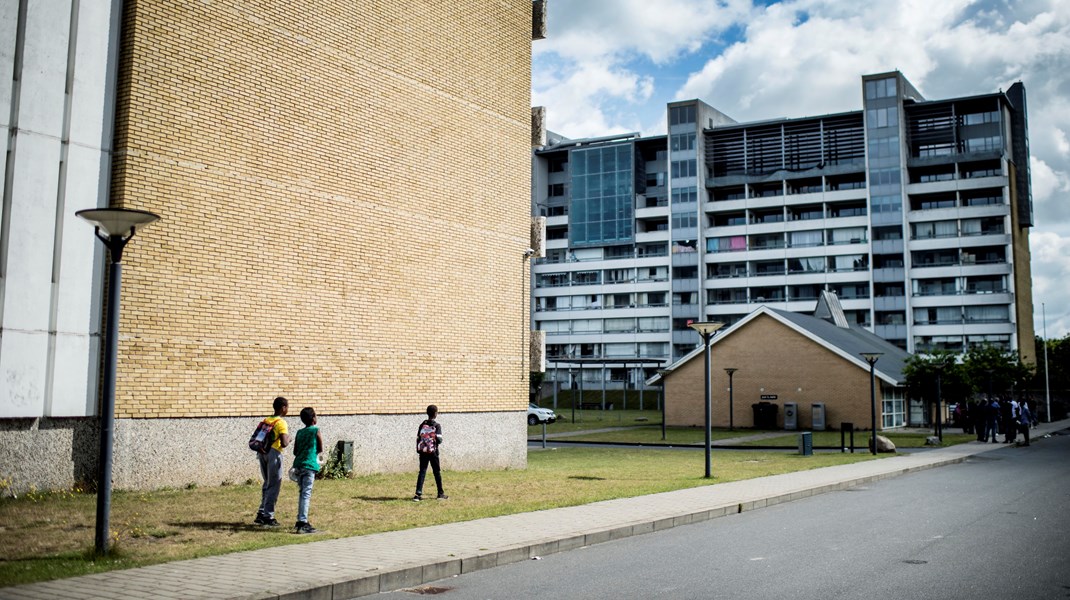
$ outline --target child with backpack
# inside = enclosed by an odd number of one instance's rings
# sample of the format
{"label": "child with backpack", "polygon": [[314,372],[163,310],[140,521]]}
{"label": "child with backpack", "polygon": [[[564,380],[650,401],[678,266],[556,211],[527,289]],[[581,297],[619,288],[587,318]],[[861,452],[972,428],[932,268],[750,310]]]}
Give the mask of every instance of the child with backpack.
{"label": "child with backpack", "polygon": [[422,501],[422,493],[427,467],[431,466],[437,489],[437,499],[444,500],[448,498],[443,489],[439,458],[439,447],[442,442],[442,429],[440,424],[435,421],[438,410],[436,405],[429,405],[426,410],[428,418],[421,423],[418,429],[417,442],[417,449],[420,467],[413,501],[418,502]]}
{"label": "child with backpack", "polygon": [[249,442],[250,449],[256,451],[263,481],[261,502],[254,523],[261,526],[275,527],[279,525],[274,516],[276,503],[281,487],[284,465],[282,457],[282,450],[289,445],[290,440],[287,423],[284,418],[288,412],[288,400],[282,396],[275,398],[273,404],[274,414],[260,422]]}
{"label": "child with backpack", "polygon": [[310,407],[304,407],[300,413],[300,418],[305,427],[296,433],[294,445],[293,477],[299,487],[298,508],[297,521],[295,525],[295,531],[299,534],[309,534],[318,532],[308,521],[308,513],[315,477],[320,468],[318,456],[323,450],[323,442],[320,434],[314,409]]}

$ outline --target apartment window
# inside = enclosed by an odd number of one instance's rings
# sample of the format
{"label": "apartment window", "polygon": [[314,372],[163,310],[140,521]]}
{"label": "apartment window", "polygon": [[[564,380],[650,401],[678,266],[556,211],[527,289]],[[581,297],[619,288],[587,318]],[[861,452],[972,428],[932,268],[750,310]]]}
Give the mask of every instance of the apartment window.
{"label": "apartment window", "polygon": [[854,254],[850,255],[844,255],[829,257],[833,272],[859,271],[868,269],[868,255],[862,254]]}
{"label": "apartment window", "polygon": [[999,111],[988,111],[990,112],[973,113],[962,115],[962,121],[963,125],[977,125],[987,123],[999,123]]}
{"label": "apartment window", "polygon": [[811,231],[794,231],[789,233],[789,245],[794,248],[803,247],[813,247],[823,245],[823,232],[820,230],[815,230]]}
{"label": "apartment window", "polygon": [[618,318],[616,319],[606,319],[604,325],[605,329],[605,333],[633,333],[636,329],[635,319],[629,318]]}
{"label": "apartment window", "polygon": [[883,185],[896,185],[901,183],[901,170],[898,168],[885,168],[881,169],[874,169],[870,171],[870,181],[872,186]]}
{"label": "apartment window", "polygon": [[887,227],[873,227],[873,239],[878,241],[897,240],[903,239],[901,226],[889,226]]}
{"label": "apartment window", "polygon": [[640,317],[638,320],[638,332],[664,332],[669,330],[669,317]]}
{"label": "apartment window", "polygon": [[791,220],[813,220],[825,218],[822,206],[817,205],[815,206],[803,206],[790,208]]}
{"label": "apartment window", "polygon": [[707,252],[715,253],[724,252],[730,252],[743,251],[747,249],[746,236],[728,236],[730,237],[712,238],[707,238]]}
{"label": "apartment window", "polygon": [[753,271],[756,276],[781,275],[785,274],[784,260],[776,260],[774,261],[757,261],[753,263]]}
{"label": "apartment window", "polygon": [[565,187],[564,183],[556,183],[548,185],[548,196],[554,197],[559,196],[563,196],[565,192]]}
{"label": "apartment window", "polygon": [[694,213],[674,213],[672,216],[672,228],[692,228],[697,227],[697,215]]}
{"label": "apartment window", "polygon": [[967,323],[1009,323],[1009,307],[1005,305],[983,305],[981,306],[969,306],[965,307],[965,319]]}
{"label": "apartment window", "polygon": [[877,158],[898,157],[900,149],[899,136],[891,136],[883,138],[872,138],[869,142],[869,157],[871,160]]}
{"label": "apartment window", "polygon": [[866,227],[858,227],[856,228],[846,228],[829,230],[829,243],[833,245],[863,243],[866,241]]}
{"label": "apartment window", "polygon": [[969,207],[995,205],[1003,204],[1003,197],[1001,192],[997,190],[991,190],[978,193],[962,193],[962,200],[963,206]]}
{"label": "apartment window", "polygon": [[755,235],[751,236],[751,242],[750,246],[752,250],[783,248],[785,244],[784,235],[780,233],[773,234]]}
{"label": "apartment window", "polygon": [[672,191],[672,204],[676,205],[683,203],[696,202],[698,198],[697,188],[694,186],[685,186],[681,187],[675,188]]}
{"label": "apartment window", "polygon": [[985,136],[987,137],[968,138],[964,140],[966,152],[976,152],[993,151],[1001,149],[1002,143],[1000,136]]}
{"label": "apartment window", "polygon": [[567,164],[567,159],[563,158],[551,158],[548,162],[548,171],[552,173],[557,172],[563,172]]}
{"label": "apartment window", "polygon": [[690,160],[672,161],[671,166],[671,176],[674,178],[693,177],[697,175],[696,161],[693,159]]}
{"label": "apartment window", "polygon": [[898,109],[895,107],[890,107],[886,108],[866,109],[867,123],[867,127],[871,129],[875,128],[894,127],[898,127]]}
{"label": "apartment window", "polygon": [[670,137],[670,146],[672,151],[680,151],[695,150],[696,133],[686,133],[684,134],[675,134]]}
{"label": "apartment window", "polygon": [[872,99],[892,97],[896,96],[896,78],[885,78],[887,79],[870,80],[865,82],[865,95],[866,99]]}
{"label": "apartment window", "polygon": [[788,259],[788,264],[789,272],[794,273],[820,273],[825,271],[826,261],[825,257],[808,257],[804,258],[798,258]]}
{"label": "apartment window", "polygon": [[914,309],[914,320],[915,324],[924,325],[935,325],[958,324],[962,324],[962,308],[957,306],[946,307],[918,308]]}
{"label": "apartment window", "polygon": [[696,122],[696,116],[695,105],[688,105],[682,106],[671,107],[669,110],[669,124],[674,125],[694,123]]}
{"label": "apartment window", "polygon": [[929,239],[957,237],[958,233],[957,228],[957,222],[953,220],[947,221],[929,222],[915,223],[911,224],[912,236],[913,239]]}
{"label": "apartment window", "polygon": [[966,293],[971,294],[984,294],[1001,293],[1006,291],[1006,285],[1005,276],[979,276],[967,278],[966,287]]}

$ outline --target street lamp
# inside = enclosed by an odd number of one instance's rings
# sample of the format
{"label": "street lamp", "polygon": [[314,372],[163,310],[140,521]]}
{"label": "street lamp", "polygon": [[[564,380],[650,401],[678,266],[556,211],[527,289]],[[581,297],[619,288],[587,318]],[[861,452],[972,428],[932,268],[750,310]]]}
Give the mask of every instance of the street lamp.
{"label": "street lamp", "polygon": [[729,378],[729,427],[730,431],[734,431],[734,413],[733,390],[733,373],[739,370],[736,368],[725,368],[724,371],[728,374]]}
{"label": "street lamp", "polygon": [[666,441],[666,409],[665,405],[666,401],[666,380],[667,376],[671,371],[664,369],[660,369],[657,371],[661,378],[661,413],[662,418],[661,431],[662,436],[661,437],[662,441]]}
{"label": "street lamp", "polygon": [[872,442],[871,450],[873,455],[877,455],[876,428],[877,419],[876,416],[877,412],[876,410],[874,365],[883,353],[877,352],[863,352],[861,355],[869,365],[870,370],[871,404],[871,444]]}
{"label": "street lamp", "polygon": [[942,373],[946,365],[941,362],[934,364],[937,376],[937,388],[936,433],[939,441],[942,445],[942,391],[941,387],[942,383]]}
{"label": "street lamp", "polygon": [[104,243],[110,254],[110,262],[105,343],[104,354],[103,396],[101,406],[100,445],[98,464],[95,551],[98,556],[107,555],[111,491],[113,431],[119,314],[120,314],[121,262],[123,249],[139,228],[149,225],[159,219],[158,215],[147,211],[124,209],[89,209],[77,211],[75,215],[95,226],[95,235]]}
{"label": "street lamp", "polygon": [[705,394],[704,399],[705,425],[705,478],[711,478],[711,402],[710,377],[710,341],[715,332],[724,325],[720,322],[693,322],[688,325],[701,335],[705,349]]}

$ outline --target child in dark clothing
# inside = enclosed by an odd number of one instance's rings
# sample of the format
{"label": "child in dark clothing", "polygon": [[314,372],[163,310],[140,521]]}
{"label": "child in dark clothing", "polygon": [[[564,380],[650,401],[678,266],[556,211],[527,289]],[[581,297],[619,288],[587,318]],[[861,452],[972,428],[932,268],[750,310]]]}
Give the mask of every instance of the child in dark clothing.
{"label": "child in dark clothing", "polygon": [[442,442],[442,427],[435,420],[438,410],[436,405],[429,405],[426,410],[428,418],[421,423],[418,429],[417,442],[417,450],[419,457],[420,465],[415,494],[413,501],[418,502],[422,500],[422,490],[428,465],[431,465],[437,488],[437,499],[443,500],[448,498],[443,489],[439,458],[439,447]]}

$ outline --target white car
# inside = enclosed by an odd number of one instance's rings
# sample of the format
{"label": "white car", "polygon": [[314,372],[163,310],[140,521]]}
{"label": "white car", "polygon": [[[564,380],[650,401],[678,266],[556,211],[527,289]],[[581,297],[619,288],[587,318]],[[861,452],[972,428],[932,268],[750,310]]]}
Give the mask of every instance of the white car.
{"label": "white car", "polygon": [[529,403],[529,407],[527,413],[527,421],[529,426],[533,426],[542,423],[554,423],[557,419],[557,417],[553,410],[536,406],[535,404]]}

